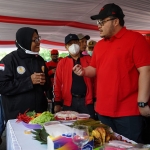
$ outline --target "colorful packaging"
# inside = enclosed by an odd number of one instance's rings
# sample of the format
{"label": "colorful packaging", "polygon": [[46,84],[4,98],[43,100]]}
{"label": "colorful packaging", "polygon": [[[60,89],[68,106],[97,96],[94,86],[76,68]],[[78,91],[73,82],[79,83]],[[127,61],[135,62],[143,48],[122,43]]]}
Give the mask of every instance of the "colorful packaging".
{"label": "colorful packaging", "polygon": [[[64,133],[62,136],[55,137],[55,138],[48,136],[48,147],[47,145],[48,149],[46,150],[53,150],[49,148],[52,148],[52,144],[54,148],[54,150],[78,150],[78,149],[77,145],[73,143],[72,139],[70,134],[65,135]],[[83,150],[93,150],[93,147],[94,143],[92,138],[87,144],[86,143],[82,149]],[[53,140],[53,145],[52,143]]]}

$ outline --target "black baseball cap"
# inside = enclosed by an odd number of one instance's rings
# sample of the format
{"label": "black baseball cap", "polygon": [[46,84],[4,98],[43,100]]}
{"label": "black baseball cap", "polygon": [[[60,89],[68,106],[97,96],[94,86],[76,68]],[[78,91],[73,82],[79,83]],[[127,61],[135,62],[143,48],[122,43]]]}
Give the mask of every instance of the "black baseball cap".
{"label": "black baseball cap", "polygon": [[125,15],[123,13],[122,9],[117,5],[113,3],[109,3],[111,4],[107,4],[102,7],[99,13],[99,14],[91,16],[91,19],[94,20],[98,20],[98,19],[102,20],[110,16],[114,16],[114,17],[122,19],[121,18],[123,19]]}
{"label": "black baseball cap", "polygon": [[78,36],[75,34],[68,34],[65,38],[65,44],[69,43],[71,40],[79,40]]}

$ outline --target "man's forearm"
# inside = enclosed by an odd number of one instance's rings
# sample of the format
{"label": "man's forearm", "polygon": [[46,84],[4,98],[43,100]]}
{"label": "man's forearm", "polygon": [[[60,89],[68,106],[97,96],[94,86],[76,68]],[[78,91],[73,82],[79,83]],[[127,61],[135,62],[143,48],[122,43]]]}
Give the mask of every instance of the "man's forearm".
{"label": "man's forearm", "polygon": [[141,71],[140,69],[139,79],[139,83],[138,81],[139,86],[138,91],[138,102],[148,102],[148,101],[150,97],[150,67],[146,66],[145,68],[142,67]]}
{"label": "man's forearm", "polygon": [[96,74],[96,69],[90,66],[89,66],[85,68],[84,69],[84,74],[82,75],[89,77],[94,77]]}

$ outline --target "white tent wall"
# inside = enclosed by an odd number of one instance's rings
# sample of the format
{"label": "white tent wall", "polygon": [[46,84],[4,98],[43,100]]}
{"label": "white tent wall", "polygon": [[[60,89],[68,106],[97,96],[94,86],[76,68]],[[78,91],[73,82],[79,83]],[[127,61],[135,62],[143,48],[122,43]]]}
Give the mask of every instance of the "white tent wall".
{"label": "white tent wall", "polygon": [[[96,21],[91,20],[89,16],[97,14],[103,6],[108,3],[113,3],[117,4],[122,8],[125,15],[125,26],[129,29],[135,30],[141,33],[150,33],[150,12],[149,8],[150,4],[150,0],[0,0],[0,47],[9,44],[8,47],[13,45],[14,47],[16,46],[12,44],[15,40],[15,35],[17,30],[22,27],[27,26],[31,27],[36,28],[41,36],[43,41],[45,40],[48,42],[41,42],[41,46],[52,49],[53,48],[57,48],[61,50],[65,50],[64,45],[64,39],[67,34],[72,33],[79,34],[77,33],[82,33],[90,35],[92,39],[97,41],[100,40],[99,33],[96,25]],[[38,20],[33,21],[37,18]]]}

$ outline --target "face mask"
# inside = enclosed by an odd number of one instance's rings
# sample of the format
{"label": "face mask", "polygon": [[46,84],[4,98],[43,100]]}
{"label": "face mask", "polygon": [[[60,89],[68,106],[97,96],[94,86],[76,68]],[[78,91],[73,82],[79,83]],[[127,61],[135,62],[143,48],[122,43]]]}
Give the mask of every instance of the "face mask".
{"label": "face mask", "polygon": [[28,50],[24,48],[16,41],[20,48],[22,48],[25,52],[26,54],[30,54],[39,55],[39,52],[35,52]]}
{"label": "face mask", "polygon": [[87,51],[87,52],[91,57],[93,53],[93,51]]}
{"label": "face mask", "polygon": [[79,53],[80,49],[79,45],[77,44],[71,44],[73,45],[69,46],[69,48],[68,48],[70,53],[73,55],[75,55]]}

